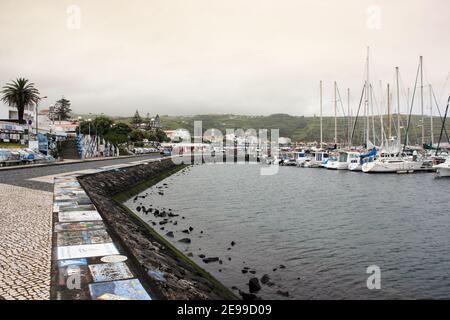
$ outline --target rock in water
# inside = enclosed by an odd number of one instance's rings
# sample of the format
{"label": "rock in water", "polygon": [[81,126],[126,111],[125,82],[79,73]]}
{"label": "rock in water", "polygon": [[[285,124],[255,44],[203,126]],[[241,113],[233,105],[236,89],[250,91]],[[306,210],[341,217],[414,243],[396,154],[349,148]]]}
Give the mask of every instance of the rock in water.
{"label": "rock in water", "polygon": [[217,257],[210,257],[208,258],[204,258],[203,261],[204,263],[208,263],[215,262],[219,261],[219,258]]}
{"label": "rock in water", "polygon": [[270,280],[270,279],[269,275],[265,274],[261,277],[261,283],[264,284],[268,283]]}
{"label": "rock in water", "polygon": [[173,238],[174,237],[174,233],[171,231],[170,231],[166,233],[166,236]]}
{"label": "rock in water", "polygon": [[189,228],[190,233],[191,232],[195,229],[191,226]]}
{"label": "rock in water", "polygon": [[259,291],[261,290],[261,286],[259,282],[258,278],[254,277],[249,280],[249,289],[250,293],[254,293]]}
{"label": "rock in water", "polygon": [[257,298],[257,296],[251,293],[246,293],[242,291],[239,291],[239,293],[241,296],[243,300],[256,300]]}
{"label": "rock in water", "polygon": [[178,240],[179,242],[186,243],[191,243],[191,239],[187,238],[181,238],[183,239]]}
{"label": "rock in water", "polygon": [[189,234],[189,230],[185,229],[186,230],[182,230],[183,233]]}
{"label": "rock in water", "polygon": [[285,297],[289,297],[289,293],[288,291],[284,291],[278,290],[276,293],[280,295]]}
{"label": "rock in water", "polygon": [[231,243],[231,246],[234,246],[236,244],[233,240]]}
{"label": "rock in water", "polygon": [[200,254],[199,257],[202,259],[206,257],[204,254]]}

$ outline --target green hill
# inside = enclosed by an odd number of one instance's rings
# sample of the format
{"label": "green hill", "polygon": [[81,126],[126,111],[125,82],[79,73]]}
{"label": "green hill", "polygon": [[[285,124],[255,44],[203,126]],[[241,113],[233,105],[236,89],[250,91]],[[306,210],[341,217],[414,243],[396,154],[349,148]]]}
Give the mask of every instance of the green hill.
{"label": "green hill", "polygon": [[[203,131],[213,128],[221,130],[224,135],[227,129],[280,129],[280,136],[288,137],[295,141],[301,141],[305,142],[316,141],[320,140],[320,117],[314,117],[294,116],[279,113],[266,116],[250,116],[229,114],[219,115],[208,114],[204,115],[186,116],[171,116],[165,115],[161,116],[161,123],[164,130],[170,130],[182,128],[189,130],[193,135],[193,129],[194,121],[202,121]],[[421,144],[421,127],[419,127],[421,120],[421,116],[416,115],[412,115],[409,133],[410,144]],[[334,117],[323,117],[323,141],[332,143],[334,140]],[[349,128],[348,119],[340,116],[337,120],[338,126],[338,141],[341,142],[347,141]],[[362,143],[364,139],[365,118],[360,117],[357,121],[354,132],[354,143]],[[442,124],[440,117],[434,117],[433,122],[435,142],[437,142]],[[380,116],[375,116],[374,121],[376,140],[377,144],[381,135],[381,123]],[[430,142],[430,117],[425,117],[425,142]],[[401,124],[403,126],[402,133],[403,138],[405,133],[407,124],[408,115],[401,115]],[[394,114],[392,118],[392,135],[396,134],[396,118]],[[388,118],[386,114],[383,118],[383,124],[386,135],[388,130],[387,127]],[[370,119],[370,136],[372,141],[373,131],[372,122]],[[117,120],[128,122],[132,119],[131,118],[117,118]],[[450,120],[446,124],[447,131],[450,133]],[[350,124],[351,129],[353,126],[354,118]],[[445,141],[445,134],[442,139]]]}

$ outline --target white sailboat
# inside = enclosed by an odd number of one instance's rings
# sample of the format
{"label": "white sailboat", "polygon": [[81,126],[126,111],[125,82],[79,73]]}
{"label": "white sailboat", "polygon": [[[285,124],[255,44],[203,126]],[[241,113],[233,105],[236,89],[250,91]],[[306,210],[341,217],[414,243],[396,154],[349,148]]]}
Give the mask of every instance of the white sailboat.
{"label": "white sailboat", "polygon": [[445,162],[434,166],[432,167],[436,169],[436,173],[438,177],[450,177],[450,157],[448,157]]}

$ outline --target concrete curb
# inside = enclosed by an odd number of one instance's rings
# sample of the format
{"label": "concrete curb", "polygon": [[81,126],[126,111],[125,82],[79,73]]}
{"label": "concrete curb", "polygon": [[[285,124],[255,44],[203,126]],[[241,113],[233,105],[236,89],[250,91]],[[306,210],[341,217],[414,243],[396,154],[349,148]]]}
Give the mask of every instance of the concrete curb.
{"label": "concrete curb", "polygon": [[112,157],[102,158],[97,158],[82,160],[78,160],[67,162],[57,162],[38,164],[26,165],[14,166],[4,167],[0,167],[0,172],[2,171],[15,170],[22,169],[37,168],[42,167],[57,166],[75,164],[90,162],[101,161],[114,160],[119,159],[136,158],[143,157],[146,155],[131,155],[127,156]]}

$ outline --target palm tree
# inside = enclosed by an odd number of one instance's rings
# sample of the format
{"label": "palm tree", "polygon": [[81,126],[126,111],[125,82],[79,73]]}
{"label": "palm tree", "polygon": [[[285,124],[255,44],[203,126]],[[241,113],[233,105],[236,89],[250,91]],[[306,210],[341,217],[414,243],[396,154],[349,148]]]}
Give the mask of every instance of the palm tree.
{"label": "palm tree", "polygon": [[10,106],[16,107],[18,111],[18,117],[19,123],[23,123],[23,117],[25,108],[30,106],[37,105],[40,99],[38,90],[35,86],[34,83],[30,83],[28,79],[22,78],[18,78],[10,83],[9,83],[4,86],[1,92],[3,95],[1,99],[4,103]]}

